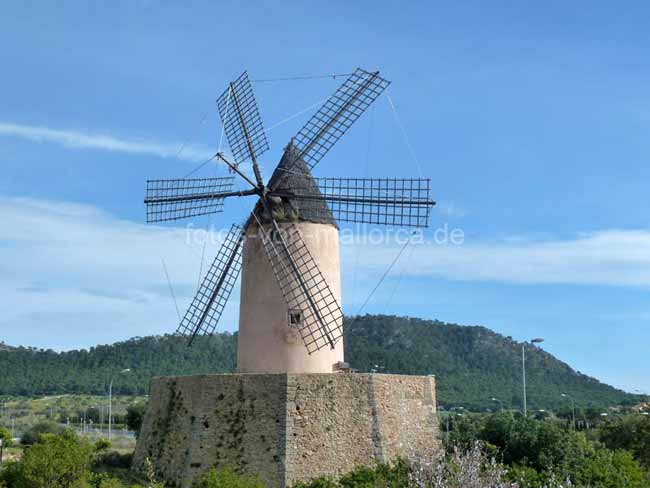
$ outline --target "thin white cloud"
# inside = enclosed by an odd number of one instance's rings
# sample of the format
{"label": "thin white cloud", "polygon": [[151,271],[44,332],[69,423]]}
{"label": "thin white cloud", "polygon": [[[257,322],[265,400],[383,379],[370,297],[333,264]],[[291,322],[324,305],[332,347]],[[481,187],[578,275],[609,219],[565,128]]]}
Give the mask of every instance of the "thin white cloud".
{"label": "thin white cloud", "polygon": [[[18,198],[0,198],[0,307],[3,311],[0,321],[0,340],[37,346],[60,348],[81,347],[141,335],[174,332],[178,320],[160,259],[164,257],[182,314],[196,290],[202,248],[192,235],[188,242],[186,229],[148,226],[120,219],[92,206],[70,203]],[[414,245],[395,269],[395,273],[404,273],[404,279],[483,281],[500,283],[650,286],[650,231],[605,230],[568,239],[508,238],[496,241],[465,242],[462,246]],[[344,296],[351,296],[351,275],[356,272],[357,297],[365,297],[399,250],[399,246],[388,244],[366,245],[341,245]],[[219,330],[235,330],[237,325],[238,288],[231,299]],[[218,242],[208,243],[204,271],[216,252]],[[422,296],[408,296],[404,300],[426,300],[427,288],[422,286]]]}
{"label": "thin white cloud", "polygon": [[69,148],[90,149],[135,154],[151,155],[163,158],[172,158],[195,162],[208,159],[215,153],[204,147],[189,145],[183,146],[180,142],[168,143],[153,140],[141,141],[118,138],[111,135],[96,133],[89,133],[72,130],[62,130],[39,126],[22,125],[0,121],[0,135],[20,138],[39,143],[53,143]]}
{"label": "thin white cloud", "polygon": [[[406,274],[418,277],[440,278],[461,281],[479,281],[530,284],[560,284],[650,287],[650,230],[623,230],[611,229],[585,234],[581,234],[569,239],[534,239],[518,236],[513,236],[493,241],[472,241],[468,239],[461,245],[425,245],[414,245],[412,261],[417,264],[404,269]],[[363,263],[373,267],[380,263],[387,264],[399,249],[395,246],[366,246],[360,254],[364,257]]]}
{"label": "thin white cloud", "polygon": [[[119,219],[92,206],[69,203],[19,198],[0,199],[0,306],[3,310],[0,320],[0,339],[9,343],[58,348],[85,347],[101,342],[108,342],[140,335],[172,333],[177,325],[177,317],[161,262],[164,256],[181,312],[188,306],[197,286],[202,246],[186,239],[185,229],[147,226]],[[236,326],[237,299],[234,295],[231,305],[226,311],[221,330],[234,330]],[[210,244],[205,253],[204,271],[217,251]]]}

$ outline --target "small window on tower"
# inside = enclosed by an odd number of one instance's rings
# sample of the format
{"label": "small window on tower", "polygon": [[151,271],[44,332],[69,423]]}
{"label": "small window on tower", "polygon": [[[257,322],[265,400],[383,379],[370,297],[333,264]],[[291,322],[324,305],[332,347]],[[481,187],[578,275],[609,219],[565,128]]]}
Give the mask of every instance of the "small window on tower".
{"label": "small window on tower", "polygon": [[302,321],[302,312],[299,310],[292,309],[290,310],[289,311],[289,326],[293,327],[297,327],[301,325]]}

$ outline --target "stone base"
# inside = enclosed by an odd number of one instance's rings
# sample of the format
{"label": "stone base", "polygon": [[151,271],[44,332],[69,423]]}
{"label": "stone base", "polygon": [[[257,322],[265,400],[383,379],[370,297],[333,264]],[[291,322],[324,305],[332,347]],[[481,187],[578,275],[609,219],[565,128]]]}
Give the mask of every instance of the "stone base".
{"label": "stone base", "polygon": [[142,469],[147,458],[151,461],[155,474],[171,486],[188,487],[195,478],[212,467],[230,466],[241,472],[259,475],[268,488],[285,487],[320,476],[337,476],[348,472],[358,466],[392,461],[399,457],[407,458],[416,453],[430,456],[439,449],[434,377],[349,373],[325,373],[321,374],[230,374],[156,378],[152,381],[149,404],[134,456],[134,468]]}

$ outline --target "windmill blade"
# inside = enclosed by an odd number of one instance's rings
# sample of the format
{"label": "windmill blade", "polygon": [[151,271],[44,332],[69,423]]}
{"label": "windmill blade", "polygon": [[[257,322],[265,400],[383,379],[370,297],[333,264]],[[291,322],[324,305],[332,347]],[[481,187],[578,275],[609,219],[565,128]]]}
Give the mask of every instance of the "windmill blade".
{"label": "windmill blade", "polygon": [[358,67],[354,72],[320,108],[294,137],[293,142],[300,152],[298,159],[304,159],[310,169],[314,168],[326,154],[347,131],[374,101],[388,86],[390,82],[380,77],[378,72],[368,72]]}
{"label": "windmill blade", "polygon": [[216,327],[240,272],[241,267],[242,245],[244,233],[241,226],[233,224],[222,245],[216,257],[201,284],[178,328],[176,333],[190,338],[190,344],[197,335],[212,334]]}
{"label": "windmill blade", "polygon": [[144,202],[146,206],[147,223],[176,220],[189,217],[221,212],[223,208],[223,201],[225,197],[232,188],[234,181],[234,176],[229,177],[184,179],[152,180],[147,180],[146,195]]}
{"label": "windmill blade", "polygon": [[260,228],[264,248],[269,258],[275,276],[289,309],[299,311],[302,315],[300,322],[296,327],[310,355],[326,346],[332,348],[342,336],[342,324],[343,314],[337,301],[303,240],[297,227],[293,224],[281,228],[273,219],[274,232],[268,232]]}
{"label": "windmill blade", "polygon": [[231,151],[235,160],[238,164],[247,160],[256,161],[257,157],[269,149],[268,143],[248,74],[245,70],[238,79],[230,83],[228,87],[220,96],[217,101],[218,110]]}
{"label": "windmill blade", "polygon": [[428,227],[430,211],[434,203],[430,198],[430,179],[418,178],[407,179],[389,178],[308,178],[294,178],[294,195],[289,199],[303,201],[326,201],[329,207],[314,205],[309,206],[311,212],[320,210],[324,219],[331,215],[338,221],[406,227]]}

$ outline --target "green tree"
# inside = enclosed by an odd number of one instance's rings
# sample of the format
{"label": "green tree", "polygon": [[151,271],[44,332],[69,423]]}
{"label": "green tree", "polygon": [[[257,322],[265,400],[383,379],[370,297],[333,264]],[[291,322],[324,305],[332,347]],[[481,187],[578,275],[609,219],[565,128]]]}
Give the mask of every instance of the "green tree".
{"label": "green tree", "polygon": [[13,439],[10,431],[5,428],[0,427],[0,440],[2,440],[2,445],[5,447],[11,447],[13,444]]}
{"label": "green tree", "polygon": [[42,434],[36,444],[26,450],[22,462],[24,488],[82,488],[90,473],[89,469],[93,449],[90,444],[80,439],[71,431],[66,431],[62,435],[50,434]]}
{"label": "green tree", "polygon": [[636,458],[647,468],[650,468],[650,417],[637,414],[630,414],[614,420],[603,423],[600,427],[598,432],[600,440],[610,449],[624,449],[633,453]]}
{"label": "green tree", "polygon": [[631,453],[620,450],[614,451],[603,448],[594,450],[593,454],[581,460],[571,478],[577,486],[590,486],[602,488],[642,488],[648,486],[644,480],[644,474],[639,464],[634,459]]}
{"label": "green tree", "polygon": [[129,429],[134,431],[137,439],[139,435],[143,421],[147,406],[147,403],[140,402],[128,406],[126,416],[126,424]]}
{"label": "green tree", "polygon": [[32,445],[37,443],[43,434],[55,434],[59,435],[63,433],[64,428],[53,422],[47,421],[43,421],[35,424],[30,428],[24,432],[21,438],[21,444],[27,446]]}

